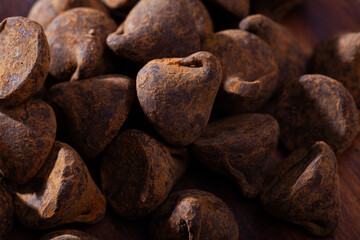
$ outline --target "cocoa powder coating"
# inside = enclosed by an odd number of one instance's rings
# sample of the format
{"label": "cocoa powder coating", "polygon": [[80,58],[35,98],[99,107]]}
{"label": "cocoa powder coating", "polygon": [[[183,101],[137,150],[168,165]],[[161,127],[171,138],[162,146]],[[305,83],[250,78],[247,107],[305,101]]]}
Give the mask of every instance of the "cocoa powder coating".
{"label": "cocoa powder coating", "polygon": [[200,50],[200,35],[197,30],[194,20],[191,14],[186,11],[190,8],[184,6],[184,0],[142,0],[132,9],[125,20],[114,33],[110,34],[107,39],[107,44],[115,53],[132,61],[140,63],[145,63],[153,59],[168,57],[184,57]]}
{"label": "cocoa powder coating", "polygon": [[96,9],[82,7],[69,10],[58,15],[46,29],[46,34],[49,40],[51,61],[49,74],[58,81],[64,81],[86,79],[106,72],[109,67],[113,64],[111,59],[110,50],[107,50],[106,42],[106,38],[110,33],[116,29],[116,24],[108,15]]}
{"label": "cocoa powder coating", "polygon": [[137,78],[137,94],[141,107],[147,118],[151,123],[159,134],[168,142],[175,145],[184,146],[189,144],[196,140],[204,130],[210,117],[214,101],[220,85],[222,72],[220,63],[214,55],[206,52],[199,52],[184,58],[174,58],[154,60],[145,65],[139,72]]}
{"label": "cocoa powder coating", "polygon": [[331,149],[325,142],[317,142],[309,147],[297,149],[281,162],[274,174],[273,178],[265,184],[261,198],[261,202],[267,212],[277,217],[303,226],[306,230],[315,235],[320,236],[330,235],[338,225],[340,217],[340,204],[339,181],[337,162],[334,152]]}
{"label": "cocoa powder coating", "polygon": [[54,86],[49,90],[47,95],[50,104],[53,105],[57,115],[62,119],[60,127],[65,130],[67,135],[75,149],[83,156],[93,159],[105,148],[116,135],[129,114],[135,95],[135,81],[125,76],[119,75],[105,75],[85,80],[61,83]]}
{"label": "cocoa powder coating", "polygon": [[276,87],[278,79],[278,70],[276,61],[270,48],[266,43],[254,34],[240,30],[225,30],[216,33],[207,39],[202,46],[203,50],[213,53],[219,60],[222,66],[223,74],[223,78],[219,93],[215,102],[215,110],[223,113],[232,114],[255,111],[260,107],[269,99]]}
{"label": "cocoa powder coating", "polygon": [[210,169],[236,181],[243,195],[250,198],[256,197],[260,191],[263,183],[268,158],[272,151],[277,147],[280,131],[277,121],[268,114],[245,114],[228,117],[210,122],[201,137],[191,145],[191,150],[195,158],[201,162]]}
{"label": "cocoa powder coating", "polygon": [[0,106],[14,106],[20,104],[40,90],[43,85],[49,70],[50,55],[48,42],[42,28],[39,24],[24,17],[13,17],[4,19],[0,24],[0,97]]}
{"label": "cocoa powder coating", "polygon": [[199,190],[192,189],[190,190],[184,190],[171,194],[168,198],[155,212],[150,221],[149,229],[149,233],[152,239],[161,240],[169,239],[176,240],[193,239],[206,240],[210,239],[215,240],[221,240],[225,239],[230,240],[238,240],[239,235],[238,231],[238,227],[233,214],[227,205],[222,200],[210,193]]}
{"label": "cocoa powder coating", "polygon": [[278,65],[279,71],[279,79],[278,86],[279,88],[291,81],[295,81],[302,75],[306,73],[307,61],[309,57],[310,47],[304,47],[288,29],[265,16],[260,14],[259,14],[249,16],[241,21],[239,25],[240,29],[250,32],[255,34],[265,41],[270,47]]}
{"label": "cocoa powder coating", "polygon": [[297,81],[292,83],[284,90],[277,107],[276,114],[276,118],[279,122],[281,133],[281,140],[290,151],[316,141],[324,141],[331,146],[335,153],[341,153],[350,146],[358,131],[358,111],[354,99],[342,84],[335,80],[322,75],[304,75]]}
{"label": "cocoa powder coating", "polygon": [[213,22],[207,10],[207,9],[201,1],[202,0],[187,0],[181,2],[184,8],[184,12],[185,10],[190,16],[193,20],[197,31],[199,34],[201,41],[204,41],[205,39],[213,34]]}
{"label": "cocoa powder coating", "polygon": [[24,226],[35,229],[46,229],[51,228],[69,223],[79,222],[84,223],[97,223],[104,217],[106,208],[106,200],[92,179],[85,164],[78,153],[68,145],[57,141],[54,145],[49,157],[42,168],[30,182],[18,188],[15,197],[15,212],[17,217]]}
{"label": "cocoa powder coating", "polygon": [[359,69],[360,65],[360,32],[351,32],[347,33],[341,33],[333,36],[321,43],[319,45],[316,49],[312,61],[312,72],[326,75],[335,79],[342,83],[347,88],[354,98],[359,108],[360,106],[360,86],[359,82],[360,78],[360,73]]}
{"label": "cocoa powder coating", "polygon": [[157,208],[167,197],[172,187],[185,172],[188,164],[188,156],[186,148],[174,148],[168,147],[152,137],[139,130],[132,129],[120,132],[107,148],[103,155],[101,170],[102,190],[112,208],[122,217],[131,218],[140,218],[145,216]]}
{"label": "cocoa powder coating", "polygon": [[55,115],[51,107],[41,100],[30,100],[20,105],[15,107],[0,109],[0,169],[3,173],[4,179],[12,184],[23,184],[29,181],[38,172],[45,162],[52,148],[55,141],[56,131],[56,122]]}
{"label": "cocoa powder coating", "polygon": [[73,8],[82,7],[88,7],[92,8],[97,9],[105,13],[109,12],[108,11],[105,6],[101,2],[100,0],[37,0],[29,11],[28,18],[37,22],[42,25],[45,30],[50,23],[51,23],[53,19],[61,13]]}

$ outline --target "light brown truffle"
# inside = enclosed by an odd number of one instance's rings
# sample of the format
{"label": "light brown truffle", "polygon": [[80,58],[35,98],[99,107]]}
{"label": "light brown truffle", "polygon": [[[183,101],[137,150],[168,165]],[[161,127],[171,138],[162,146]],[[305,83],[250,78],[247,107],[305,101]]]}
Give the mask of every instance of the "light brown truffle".
{"label": "light brown truffle", "polygon": [[106,8],[101,2],[100,0],[37,0],[29,11],[28,18],[40,23],[45,30],[50,23],[51,23],[54,18],[63,12],[73,8],[82,7],[88,7],[100,10],[107,14],[108,10]]}
{"label": "light brown truffle", "polygon": [[185,58],[174,58],[154,60],[145,65],[139,72],[137,78],[137,95],[141,106],[147,118],[151,123],[159,134],[168,142],[175,145],[184,146],[189,144],[196,140],[205,129],[210,116],[214,101],[220,85],[221,81],[222,72],[220,63],[214,55],[206,52],[199,52]]}
{"label": "light brown truffle", "polygon": [[43,167],[30,182],[18,188],[15,195],[15,212],[17,217],[24,226],[35,229],[44,229],[51,228],[65,224],[77,222],[86,223],[96,223],[104,217],[106,208],[106,200],[92,179],[84,162],[76,151],[66,144],[57,141],[54,146],[50,155]]}
{"label": "light brown truffle", "polygon": [[106,72],[112,65],[111,51],[106,47],[106,38],[110,33],[116,29],[116,24],[108,15],[96,9],[88,8],[75,8],[62,13],[57,16],[46,29],[46,33],[50,47],[50,57],[51,57],[49,74],[58,81],[64,81],[86,79]]}
{"label": "light brown truffle", "polygon": [[129,60],[140,63],[145,63],[153,59],[168,57],[184,57],[200,50],[200,36],[197,30],[193,17],[186,10],[183,0],[142,0],[132,9],[125,20],[114,33],[110,34],[107,39],[108,46],[117,54]]}
{"label": "light brown truffle", "polygon": [[0,24],[0,97],[0,106],[16,106],[35,94],[41,89],[48,74],[50,61],[50,55],[48,42],[41,26],[35,22],[23,17],[13,17],[3,20]]}

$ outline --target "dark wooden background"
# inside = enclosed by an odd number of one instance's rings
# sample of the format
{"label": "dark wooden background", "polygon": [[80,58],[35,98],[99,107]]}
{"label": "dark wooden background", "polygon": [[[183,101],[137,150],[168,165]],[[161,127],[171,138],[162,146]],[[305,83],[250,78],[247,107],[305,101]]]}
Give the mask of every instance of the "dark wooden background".
{"label": "dark wooden background", "polygon": [[[232,209],[237,219],[240,233],[240,239],[315,239],[299,227],[294,225],[274,218],[266,214],[259,206],[257,200],[247,200],[241,196],[235,184],[205,169],[195,162],[187,173],[176,186],[174,190],[197,188],[211,192],[225,201]],[[333,33],[346,30],[360,31],[360,0],[309,0],[291,12],[282,22],[303,42],[313,47]],[[360,240],[360,136],[357,137],[349,150],[338,157],[340,175],[341,195],[341,222],[333,236],[324,239]],[[105,218],[99,223],[95,225],[83,225],[77,224],[68,226],[64,226],[58,229],[71,228],[85,231],[101,239],[108,240],[116,239],[123,240],[141,240],[146,239],[146,233],[148,218],[140,220],[125,220],[118,217],[109,209]],[[26,16],[34,0],[0,0],[0,20],[9,16]],[[13,240],[28,239],[36,239],[50,231],[34,231],[26,229],[17,224],[9,239]],[[285,153],[274,152],[271,157],[270,171],[283,157]]]}

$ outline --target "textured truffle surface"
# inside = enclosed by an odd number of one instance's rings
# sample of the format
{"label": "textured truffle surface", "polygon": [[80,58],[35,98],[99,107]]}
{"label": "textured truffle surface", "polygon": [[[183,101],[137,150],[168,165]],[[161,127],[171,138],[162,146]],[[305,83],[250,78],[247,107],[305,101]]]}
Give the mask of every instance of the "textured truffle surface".
{"label": "textured truffle surface", "polygon": [[215,102],[215,109],[220,112],[233,114],[245,112],[254,111],[260,107],[269,99],[276,87],[278,79],[278,70],[276,61],[270,48],[266,43],[254,34],[241,30],[225,30],[216,33],[207,39],[202,46],[203,50],[213,53],[219,60],[222,66],[223,74],[222,84],[220,88],[218,96]]}
{"label": "textured truffle surface", "polygon": [[186,148],[170,148],[140,130],[131,129],[120,132],[107,148],[103,155],[101,170],[102,189],[110,205],[120,216],[128,218],[141,218],[153,211],[165,200],[173,186],[185,172],[188,164],[188,156]]}
{"label": "textured truffle surface", "polygon": [[238,227],[233,214],[227,205],[222,200],[210,193],[199,190],[192,189],[177,192],[170,195],[168,199],[156,210],[151,220],[149,228],[149,232],[153,239],[160,240],[171,239],[176,240],[191,239],[208,240],[206,239],[219,240],[225,239],[230,240],[237,240],[239,235],[238,231]]}
{"label": "textured truffle surface", "polygon": [[110,51],[106,45],[106,37],[116,29],[116,24],[108,15],[96,9],[82,7],[69,10],[60,14],[51,22],[46,31],[50,47],[50,75],[58,81],[64,81],[84,79],[92,77],[106,72],[112,65]]}
{"label": "textured truffle surface", "polygon": [[18,188],[15,197],[15,212],[17,217],[24,226],[36,229],[44,229],[51,228],[69,223],[79,222],[84,223],[96,223],[104,217],[106,208],[106,200],[92,179],[85,164],[78,153],[68,145],[57,141],[54,145],[49,157],[42,168],[30,182]]}
{"label": "textured truffle surface", "polygon": [[271,214],[279,218],[304,226],[306,230],[315,235],[322,236],[329,235],[334,231],[338,224],[340,217],[340,204],[339,181],[337,162],[335,155],[329,146],[324,142],[317,142],[309,147],[298,149],[290,154],[286,159],[281,162],[274,174],[273,178],[265,184],[261,198],[261,202],[266,210]]}
{"label": "textured truffle surface", "polygon": [[83,156],[89,158],[95,158],[116,135],[129,114],[135,95],[135,81],[125,76],[119,75],[106,75],[84,80],[60,83],[52,87],[48,93],[48,99],[51,105],[53,105],[56,113],[62,120],[59,127],[66,129],[66,133],[70,140],[73,147]]}
{"label": "textured truffle surface", "polygon": [[0,106],[14,106],[20,104],[40,90],[43,85],[49,70],[50,59],[49,46],[44,32],[41,26],[35,22],[23,17],[13,17],[3,20],[0,24]]}
{"label": "textured truffle surface", "polygon": [[207,167],[236,181],[243,195],[251,198],[257,196],[261,189],[264,178],[264,172],[267,165],[267,161],[271,153],[277,146],[280,133],[279,127],[277,121],[269,115],[263,114],[242,114],[221,119],[210,122],[201,137],[191,145],[191,151],[195,154],[195,159],[199,160]]}
{"label": "textured truffle surface", "polygon": [[0,170],[3,172],[5,180],[13,184],[23,184],[29,181],[38,172],[45,162],[52,148],[55,141],[56,131],[56,122],[55,115],[52,108],[47,104],[40,100],[30,100],[20,105],[15,107],[0,109]]}
{"label": "textured truffle surface", "polygon": [[279,122],[281,133],[281,140],[290,151],[300,147],[306,146],[310,143],[316,141],[324,141],[331,146],[335,153],[342,152],[350,146],[358,131],[358,111],[354,99],[342,84],[335,80],[322,75],[304,75],[297,81],[288,86],[284,91],[278,104],[276,112],[276,118]]}
{"label": "textured truffle surface", "polygon": [[210,117],[214,101],[220,85],[222,72],[220,63],[214,55],[206,52],[199,52],[185,58],[178,58],[154,60],[145,65],[139,72],[137,78],[137,95],[141,106],[147,118],[151,123],[159,134],[168,142],[175,145],[184,146],[189,144],[196,140],[204,130]]}

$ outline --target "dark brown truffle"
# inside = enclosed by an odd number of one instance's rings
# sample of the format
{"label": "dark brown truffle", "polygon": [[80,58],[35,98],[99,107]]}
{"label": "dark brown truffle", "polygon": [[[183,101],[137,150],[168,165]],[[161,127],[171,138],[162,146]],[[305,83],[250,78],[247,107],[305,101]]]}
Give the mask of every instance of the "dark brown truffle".
{"label": "dark brown truffle", "polygon": [[1,183],[0,185],[0,239],[6,239],[7,234],[10,232],[13,226],[14,222],[14,209],[13,198],[9,192],[7,190]]}
{"label": "dark brown truffle", "polygon": [[49,41],[51,58],[50,67],[50,75],[59,81],[63,81],[83,79],[89,78],[103,73],[107,71],[107,67],[111,66],[109,52],[107,52],[106,41],[106,36],[116,29],[116,24],[108,15],[96,9],[88,8],[75,8],[59,14],[51,23],[46,30],[46,33]]}
{"label": "dark brown truffle", "polygon": [[240,22],[240,29],[248,31],[255,34],[265,41],[270,46],[279,68],[279,79],[278,86],[280,87],[290,81],[295,81],[306,72],[306,68],[309,52],[312,50],[301,45],[294,35],[286,28],[267,17],[259,14],[249,16]]}
{"label": "dark brown truffle", "polygon": [[100,10],[106,13],[108,12],[105,6],[101,2],[100,0],[37,0],[32,7],[29,12],[28,17],[42,25],[44,29],[48,26],[55,17],[61,13],[73,8],[82,7],[88,7]]}
{"label": "dark brown truffle", "polygon": [[57,141],[54,145],[51,154],[42,168],[30,182],[22,186],[17,189],[15,199],[15,212],[17,217],[24,226],[36,229],[42,229],[51,228],[72,222],[95,223],[99,221],[104,217],[106,208],[106,200],[92,179],[84,162],[76,151],[66,144]]}
{"label": "dark brown truffle", "polygon": [[144,66],[139,72],[137,78],[137,93],[140,104],[145,114],[156,130],[165,140],[172,144],[182,146],[188,145],[197,139],[204,130],[210,117],[213,104],[221,82],[221,65],[214,55],[206,52],[199,52],[185,58],[180,58],[153,60]]}
{"label": "dark brown truffle", "polygon": [[35,22],[23,17],[13,17],[3,20],[0,24],[0,106],[14,106],[20,104],[40,90],[43,85],[49,70],[50,56],[48,42],[41,26]]}
{"label": "dark brown truffle", "polygon": [[195,21],[184,6],[184,1],[174,0],[142,0],[131,10],[126,19],[119,27],[116,32],[112,33],[107,39],[108,46],[117,54],[130,60],[141,63],[145,63],[153,59],[168,57],[183,57],[192,54],[200,49],[200,36],[196,28]]}
{"label": "dark brown truffle", "polygon": [[277,106],[276,117],[279,122],[281,133],[281,140],[289,150],[293,150],[299,147],[305,146],[310,143],[316,141],[324,141],[331,146],[335,153],[341,152],[348,148],[358,132],[358,112],[353,98],[343,85],[337,81],[328,77],[321,75],[305,75],[295,82],[291,84],[285,89]]}
{"label": "dark brown truffle", "polygon": [[261,197],[261,201],[266,211],[275,216],[300,225],[304,226],[306,230],[315,235],[322,236],[329,235],[334,231],[338,224],[340,217],[340,204],[339,181],[337,164],[337,160],[331,148],[324,142],[317,142],[313,145],[306,148],[301,148],[293,152],[284,160],[280,164],[275,172],[273,177],[264,187],[263,193]]}
{"label": "dark brown truffle", "polygon": [[280,20],[291,10],[298,5],[304,2],[306,0],[251,0],[251,7],[253,11],[263,14],[271,18],[276,20]]}
{"label": "dark brown truffle", "polygon": [[75,230],[59,230],[48,234],[41,238],[40,240],[96,240],[98,239],[84,232],[79,231]]}
{"label": "dark brown truffle", "polygon": [[349,91],[353,96],[358,107],[360,107],[360,70],[359,72],[360,64],[360,32],[351,32],[347,33],[342,33],[334,35],[322,43],[316,48],[312,61],[312,72],[326,75],[335,79],[342,83]]}
{"label": "dark brown truffle", "polygon": [[95,158],[116,135],[129,114],[135,95],[135,81],[125,76],[119,75],[106,75],[85,80],[61,83],[52,87],[48,93],[49,102],[55,107],[56,112],[63,120],[59,127],[66,129],[66,134],[69,138],[73,147],[83,156],[89,158]]}
{"label": "dark brown truffle", "polygon": [[40,169],[46,160],[50,152],[55,141],[56,131],[56,122],[55,115],[51,107],[43,101],[37,100],[31,100],[16,107],[6,108],[0,109],[0,131],[1,135],[0,140],[0,170],[4,173],[4,178],[13,184],[23,184],[30,180]]}
{"label": "dark brown truffle", "polygon": [[112,207],[120,216],[128,218],[140,218],[148,214],[158,207],[166,198],[173,186],[186,170],[188,163],[188,158],[186,148],[173,148],[167,147],[160,142],[139,130],[126,130],[119,133],[106,149],[103,155],[101,171],[102,189],[109,203]]}
{"label": "dark brown truffle", "polygon": [[199,160],[210,169],[226,176],[236,181],[243,195],[250,198],[256,197],[261,189],[263,182],[268,159],[270,154],[277,146],[280,131],[277,121],[269,115],[263,114],[242,114],[210,122],[205,131],[198,140],[194,142],[191,146],[192,153],[194,153],[195,159]]}
{"label": "dark brown truffle", "polygon": [[243,18],[247,16],[249,14],[250,8],[250,0],[206,0],[209,2],[213,2],[222,7],[229,12],[230,12],[239,18]]}
{"label": "dark brown truffle", "polygon": [[238,240],[238,227],[233,214],[227,205],[223,201],[212,194],[201,190],[185,190],[171,194],[167,200],[157,209],[151,220],[149,228],[149,232],[153,239],[160,240],[170,239],[175,240],[193,239],[202,240],[225,240]]}
{"label": "dark brown truffle", "polygon": [[223,81],[217,98],[215,102],[215,109],[220,112],[227,113],[237,113],[254,111],[263,105],[269,99],[276,87],[278,78],[278,71],[275,59],[270,48],[265,42],[255,35],[241,30],[224,30],[213,35],[204,42],[203,49],[214,54],[220,60],[223,70]]}

